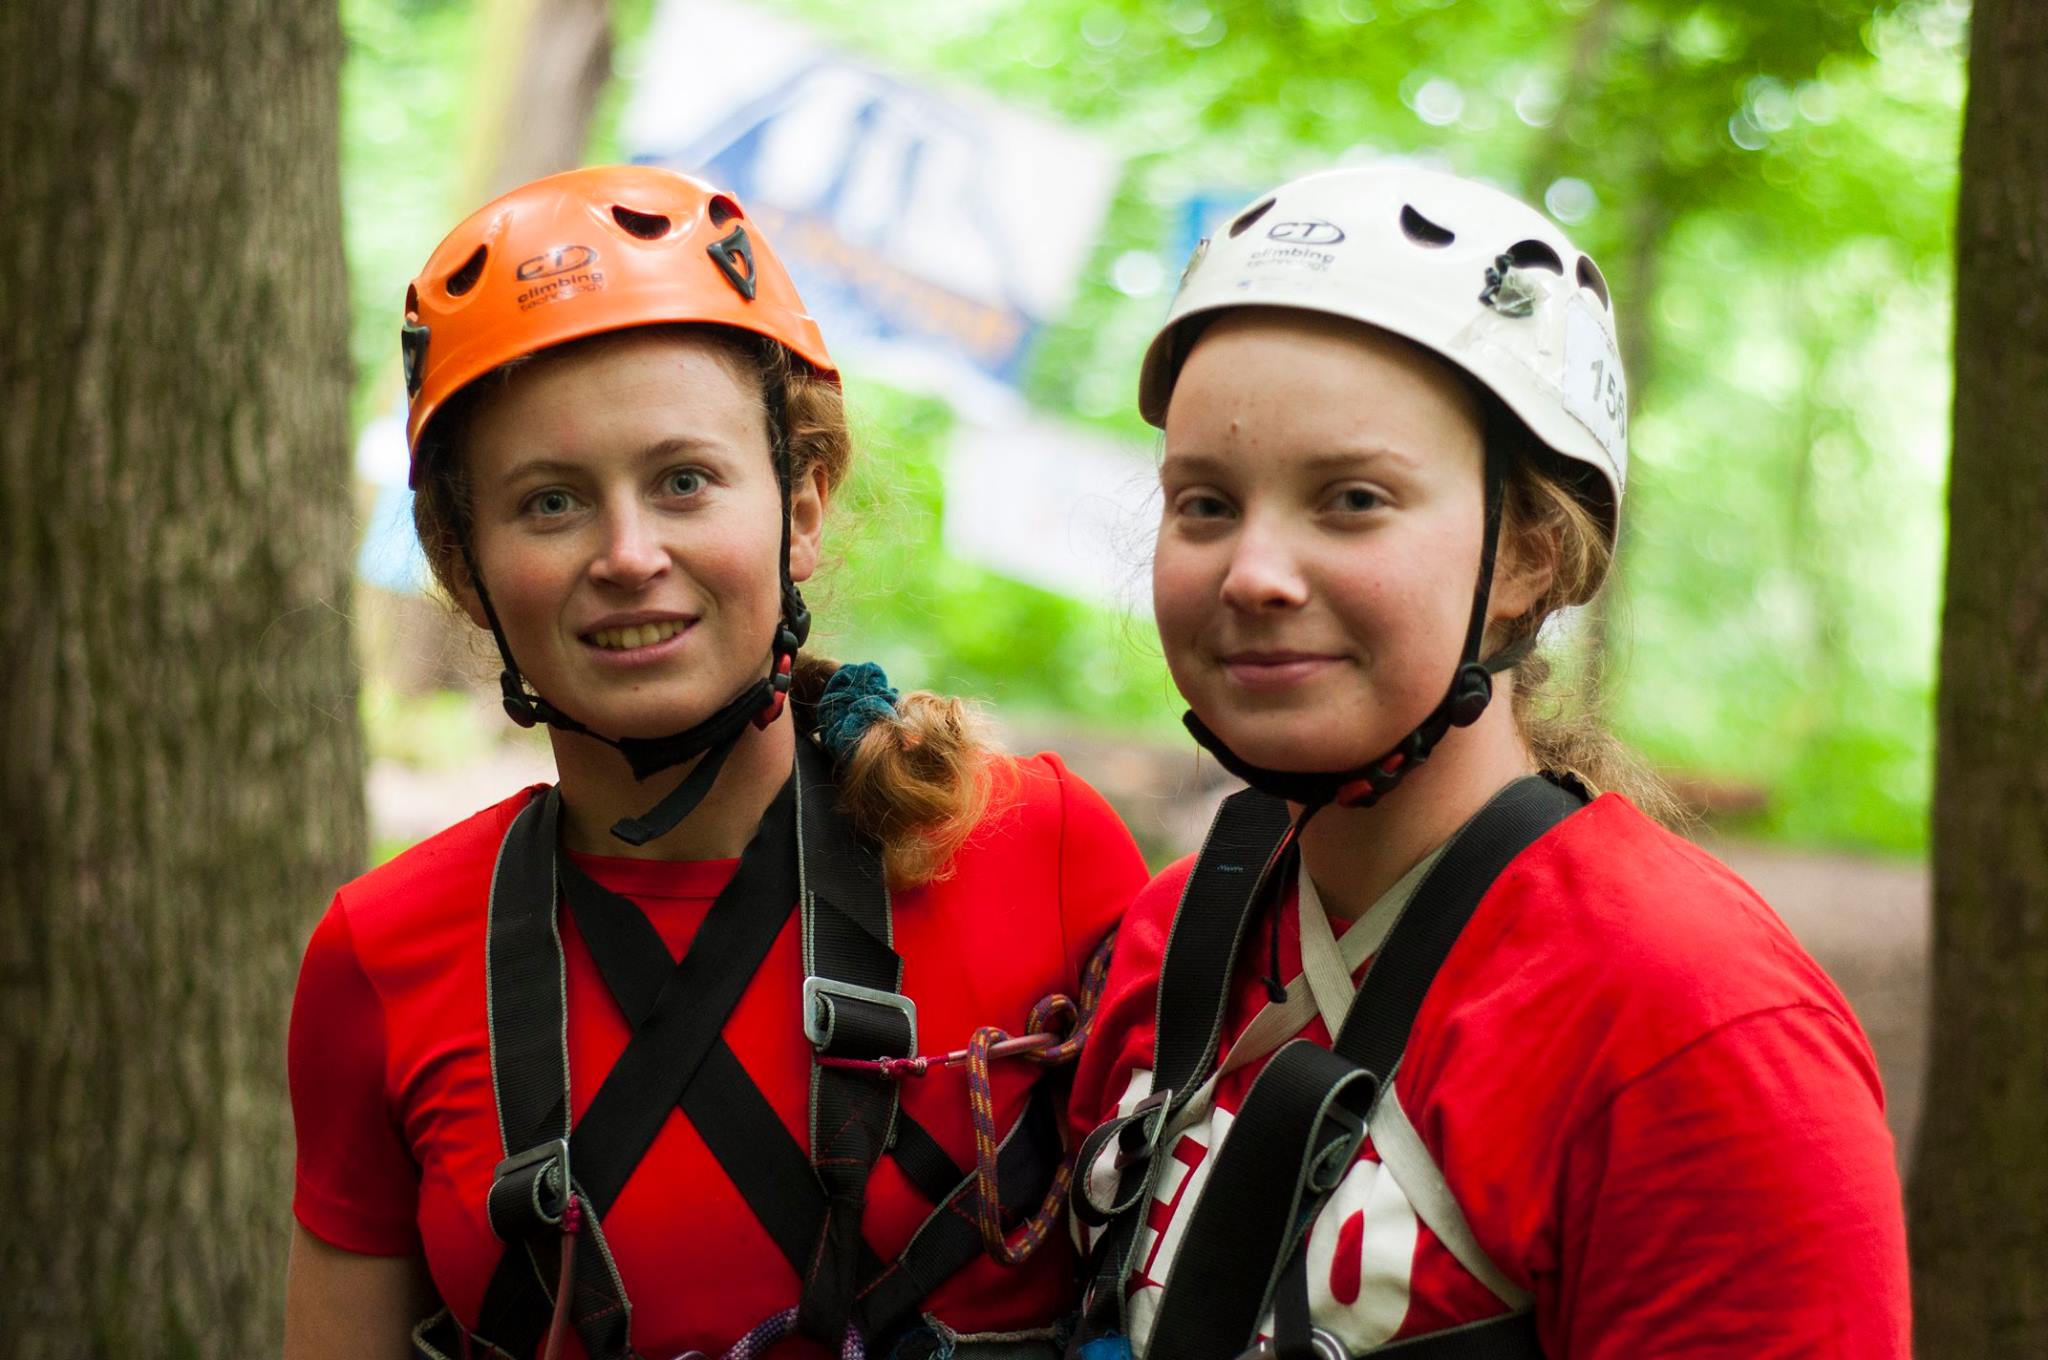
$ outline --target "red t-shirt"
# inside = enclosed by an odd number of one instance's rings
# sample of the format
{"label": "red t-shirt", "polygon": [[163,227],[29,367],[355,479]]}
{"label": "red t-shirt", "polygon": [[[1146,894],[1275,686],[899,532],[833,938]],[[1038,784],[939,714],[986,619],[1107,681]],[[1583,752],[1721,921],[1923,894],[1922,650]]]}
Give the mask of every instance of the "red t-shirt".
{"label": "red t-shirt", "polygon": [[[423,1256],[456,1318],[472,1326],[502,1248],[489,1229],[484,1201],[501,1148],[489,1068],[484,966],[488,885],[502,834],[529,796],[524,792],[440,834],[341,889],[312,936],[300,976],[290,1032],[289,1073],[298,1141],[295,1216],[311,1233],[349,1252]],[[1146,878],[1130,835],[1104,800],[1049,755],[998,762],[992,806],[942,882],[894,895],[894,925],[906,992],[917,1003],[920,1049],[930,1054],[964,1046],[975,1028],[992,1023],[1021,1034],[1032,1004],[1050,992],[1076,993],[1080,968]],[[799,1280],[681,1112],[674,1110],[603,1223],[633,1306],[632,1343],[641,1354],[664,1357],[695,1348],[713,1354],[798,1299]],[[795,912],[724,1027],[725,1038],[801,1147],[808,1145],[809,1047],[800,1029],[801,952]],[[1014,1270],[982,1256],[929,1297],[925,1309],[964,1333],[1050,1323],[1070,1305],[1073,1259],[1059,1234]],[[671,862],[576,856],[586,874],[637,903],[679,958],[738,861]],[[630,1035],[567,911],[562,913],[572,1105],[579,1120]],[[965,1069],[951,1067],[902,1084],[902,1105],[965,1168],[974,1165]],[[933,1207],[885,1156],[870,1179],[864,1232],[884,1260],[900,1251]],[[1043,1068],[998,1061],[992,1082],[998,1129],[1010,1128]],[[810,1342],[789,1341],[775,1356],[822,1355]]]}
{"label": "red t-shirt", "polygon": [[[1396,1092],[1487,1254],[1532,1300],[1545,1354],[1555,1358],[1907,1357],[1909,1295],[1900,1193],[1874,1058],[1843,997],[1756,894],[1709,854],[1656,826],[1624,799],[1608,794],[1557,826],[1518,857],[1492,886],[1429,991],[1396,1077]],[[1498,1315],[1505,1308],[1423,1224],[1368,1142],[1313,1226],[1308,1257],[1313,1320],[1357,1350]],[[1132,905],[1069,1109],[1077,1132],[1129,1109],[1150,1090],[1158,967],[1192,857],[1162,872]],[[1128,1317],[1139,1354],[1206,1173],[1263,1059],[1219,1082],[1216,1111],[1158,1154],[1171,1158],[1134,1257]],[[1264,926],[1253,962],[1240,970],[1226,1024],[1226,1047],[1263,1004]],[[1290,889],[1282,917],[1282,976],[1300,972],[1299,931]],[[1326,1047],[1332,1038],[1319,1017],[1301,1032]]]}

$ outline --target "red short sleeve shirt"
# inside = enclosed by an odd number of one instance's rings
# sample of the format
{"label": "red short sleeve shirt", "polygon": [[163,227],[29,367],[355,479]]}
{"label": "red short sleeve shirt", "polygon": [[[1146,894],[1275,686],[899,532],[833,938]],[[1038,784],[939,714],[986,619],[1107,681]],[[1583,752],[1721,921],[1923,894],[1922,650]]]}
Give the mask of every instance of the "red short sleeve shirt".
{"label": "red short sleeve shirt", "polygon": [[[1622,798],[1608,794],[1558,825],[1515,860],[1490,889],[1429,991],[1396,1078],[1396,1092],[1489,1258],[1531,1296],[1545,1354],[1574,1360],[1674,1356],[1735,1360],[1796,1356],[1872,1360],[1909,1355],[1908,1286],[1899,1185],[1874,1057],[1840,993],[1756,894],[1707,853],[1656,826]],[[1434,1237],[1368,1141],[1311,1228],[1308,1261],[1313,1320],[1356,1351],[1498,1315],[1505,1306]],[[1191,858],[1161,873],[1132,906],[1070,1107],[1076,1133],[1135,1105],[1150,1089],[1158,968]],[[1223,1080],[1214,1111],[1169,1147],[1128,1282],[1128,1323],[1141,1356],[1192,1209],[1262,1060]],[[1239,1034],[1266,1000],[1254,966],[1235,982],[1225,1036]],[[1301,968],[1293,901],[1282,903],[1282,975]],[[1318,1018],[1301,1033],[1326,1046],[1332,1039]]]}
{"label": "red short sleeve shirt", "polygon": [[[484,1197],[501,1156],[489,1066],[484,973],[487,889],[498,846],[525,792],[434,837],[343,888],[314,931],[301,972],[289,1040],[290,1080],[298,1144],[294,1213],[309,1232],[350,1252],[424,1256],[443,1299],[471,1325],[502,1249],[485,1220]],[[943,882],[894,895],[895,930],[925,1052],[962,1047],[982,1024],[1021,1032],[1033,1003],[1050,992],[1074,993],[1082,965],[1146,877],[1133,841],[1106,803],[1051,755],[1001,763],[991,807]],[[674,1110],[604,1221],[633,1308],[632,1341],[641,1354],[719,1353],[756,1324],[797,1301],[798,1279],[681,1112]],[[800,1029],[801,947],[794,913],[727,1022],[724,1037],[799,1144],[807,1144],[809,1049]],[[1073,1260],[1063,1239],[1012,1270],[983,1257],[937,1289],[925,1309],[963,1333],[1042,1326],[1069,1306]],[[587,874],[636,903],[680,958],[738,861],[668,862],[578,856]],[[572,1108],[579,1119],[630,1035],[570,917],[564,913]],[[903,1087],[903,1105],[963,1167],[974,1161],[964,1070],[942,1069]],[[885,1157],[871,1178],[864,1233],[885,1259],[905,1245],[932,1207]],[[998,1063],[993,1089],[999,1129],[1017,1120],[1041,1068]],[[805,1341],[791,1340],[774,1355],[824,1354]]]}

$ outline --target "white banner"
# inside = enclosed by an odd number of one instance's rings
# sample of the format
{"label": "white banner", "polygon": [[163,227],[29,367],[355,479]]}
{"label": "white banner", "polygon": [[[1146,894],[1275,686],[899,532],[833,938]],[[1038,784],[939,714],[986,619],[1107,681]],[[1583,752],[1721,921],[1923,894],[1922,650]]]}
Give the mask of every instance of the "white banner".
{"label": "white banner", "polygon": [[1014,388],[1036,332],[1062,313],[1091,254],[1120,169],[1117,160],[1093,139],[1058,124],[966,91],[941,91],[898,78],[834,50],[804,26],[730,0],[664,0],[644,48],[623,128],[631,158],[697,174],[737,193],[777,251],[835,350],[860,351],[868,367],[943,391],[955,380],[971,390],[993,382]]}

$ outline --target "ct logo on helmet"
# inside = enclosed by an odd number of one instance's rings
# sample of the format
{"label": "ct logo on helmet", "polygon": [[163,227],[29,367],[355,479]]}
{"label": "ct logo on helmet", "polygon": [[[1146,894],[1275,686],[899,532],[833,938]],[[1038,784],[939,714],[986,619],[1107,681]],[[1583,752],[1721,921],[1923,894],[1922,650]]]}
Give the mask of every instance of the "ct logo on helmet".
{"label": "ct logo on helmet", "polygon": [[516,269],[516,278],[523,282],[580,269],[596,260],[596,251],[587,245],[573,244],[558,247],[522,262]]}
{"label": "ct logo on helmet", "polygon": [[591,267],[598,262],[598,251],[586,245],[571,244],[556,247],[522,262],[514,272],[518,281],[534,285],[518,293],[515,300],[520,310],[527,311],[544,303],[602,290],[606,285],[606,273]]}
{"label": "ct logo on helmet", "polygon": [[1347,238],[1345,232],[1333,223],[1321,220],[1280,221],[1271,226],[1267,234],[1270,239],[1309,245],[1334,245],[1342,242]]}

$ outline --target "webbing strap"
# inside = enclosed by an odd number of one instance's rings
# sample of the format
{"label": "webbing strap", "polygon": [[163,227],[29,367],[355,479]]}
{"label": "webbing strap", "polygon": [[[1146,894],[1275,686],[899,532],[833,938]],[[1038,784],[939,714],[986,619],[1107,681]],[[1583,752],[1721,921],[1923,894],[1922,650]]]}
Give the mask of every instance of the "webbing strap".
{"label": "webbing strap", "polygon": [[1521,851],[1582,805],[1580,798],[1538,777],[1526,777],[1503,789],[1459,832],[1422,884],[1375,957],[1332,1051],[1298,1039],[1277,1053],[1249,1090],[1197,1203],[1165,1287],[1148,1348],[1180,1360],[1229,1360],[1249,1344],[1283,1266],[1327,1195],[1347,1172],[1372,1101],[1397,1066],[1428,988],[1489,887]]}
{"label": "webbing strap", "polygon": [[1227,797],[1218,808],[1175,913],[1160,976],[1153,1095],[1115,1129],[1099,1129],[1083,1144],[1080,1176],[1085,1176],[1095,1150],[1111,1137],[1118,1143],[1119,1181],[1110,1216],[1091,1253],[1078,1341],[1124,1331],[1125,1279],[1159,1165],[1156,1153],[1167,1125],[1195,1093],[1216,1056],[1239,951],[1256,909],[1251,897],[1262,866],[1291,821],[1286,803],[1252,789]]}
{"label": "webbing strap", "polygon": [[1544,1358],[1533,1313],[1525,1310],[1375,1348],[1366,1354],[1395,1360],[1540,1360]]}
{"label": "webbing strap", "polygon": [[[505,1154],[486,1203],[491,1227],[508,1244],[486,1291],[478,1334],[519,1354],[530,1354],[549,1325],[564,1238],[558,1226],[572,1196],[589,1202],[587,1188],[574,1172],[569,1114],[565,968],[556,912],[555,850],[560,807],[559,793],[551,788],[521,809],[501,843],[489,899],[486,956],[487,1015],[494,1097]],[[588,1246],[575,1254],[569,1315],[587,1355],[599,1360],[629,1355],[630,1306],[594,1212],[582,1226]]]}
{"label": "webbing strap", "polygon": [[[722,1026],[788,917],[796,896],[794,792],[787,783],[769,806],[731,881],[714,903],[686,956],[671,967],[620,1056],[566,1141],[575,1185],[586,1206],[582,1232],[595,1249],[577,1252],[578,1306],[603,1323],[603,1337],[582,1336],[593,1360],[626,1354],[630,1305],[604,1243],[601,1221],[714,1045],[721,1045]],[[564,1136],[559,1123],[569,1107],[561,945],[556,919],[557,879],[553,817],[517,821],[507,836],[493,888],[489,989],[492,1010],[493,1074],[509,1160]],[[494,1215],[493,1227],[509,1244],[486,1290],[477,1331],[517,1355],[537,1347],[549,1313],[547,1262],[557,1258],[561,1235],[545,1217],[517,1221]],[[552,1041],[552,1062],[539,1054],[535,1033]],[[537,994],[542,979],[552,984],[552,1000]],[[559,797],[550,790],[542,806],[558,809]],[[545,1108],[547,1122],[536,1125],[535,1112]]]}
{"label": "webbing strap", "polygon": [[[805,1154],[721,1035],[714,1040],[680,1102],[682,1110],[781,1251],[799,1273],[805,1268],[823,1219],[824,1199]],[[662,936],[633,901],[609,891],[566,860],[560,867],[563,894],[601,976],[630,1029],[638,1030],[651,1012],[673,968]],[[913,1184],[933,1203],[944,1202],[970,1173],[956,1164],[935,1139],[906,1113],[898,1113],[898,1143],[890,1150]],[[863,1275],[870,1276],[883,1268],[878,1258]]]}
{"label": "webbing strap", "polygon": [[[901,992],[902,962],[893,947],[891,907],[878,853],[838,814],[829,758],[809,742],[799,742],[796,774],[800,885],[805,973],[802,1022],[818,1057],[911,1057],[916,1051],[915,1011]],[[812,1064],[809,1159],[825,1192],[825,1220],[806,1268],[798,1315],[798,1329],[823,1345],[838,1347],[852,1318],[864,1243],[860,1231],[870,1171],[891,1141],[898,1110],[896,1083],[872,1072]]]}

